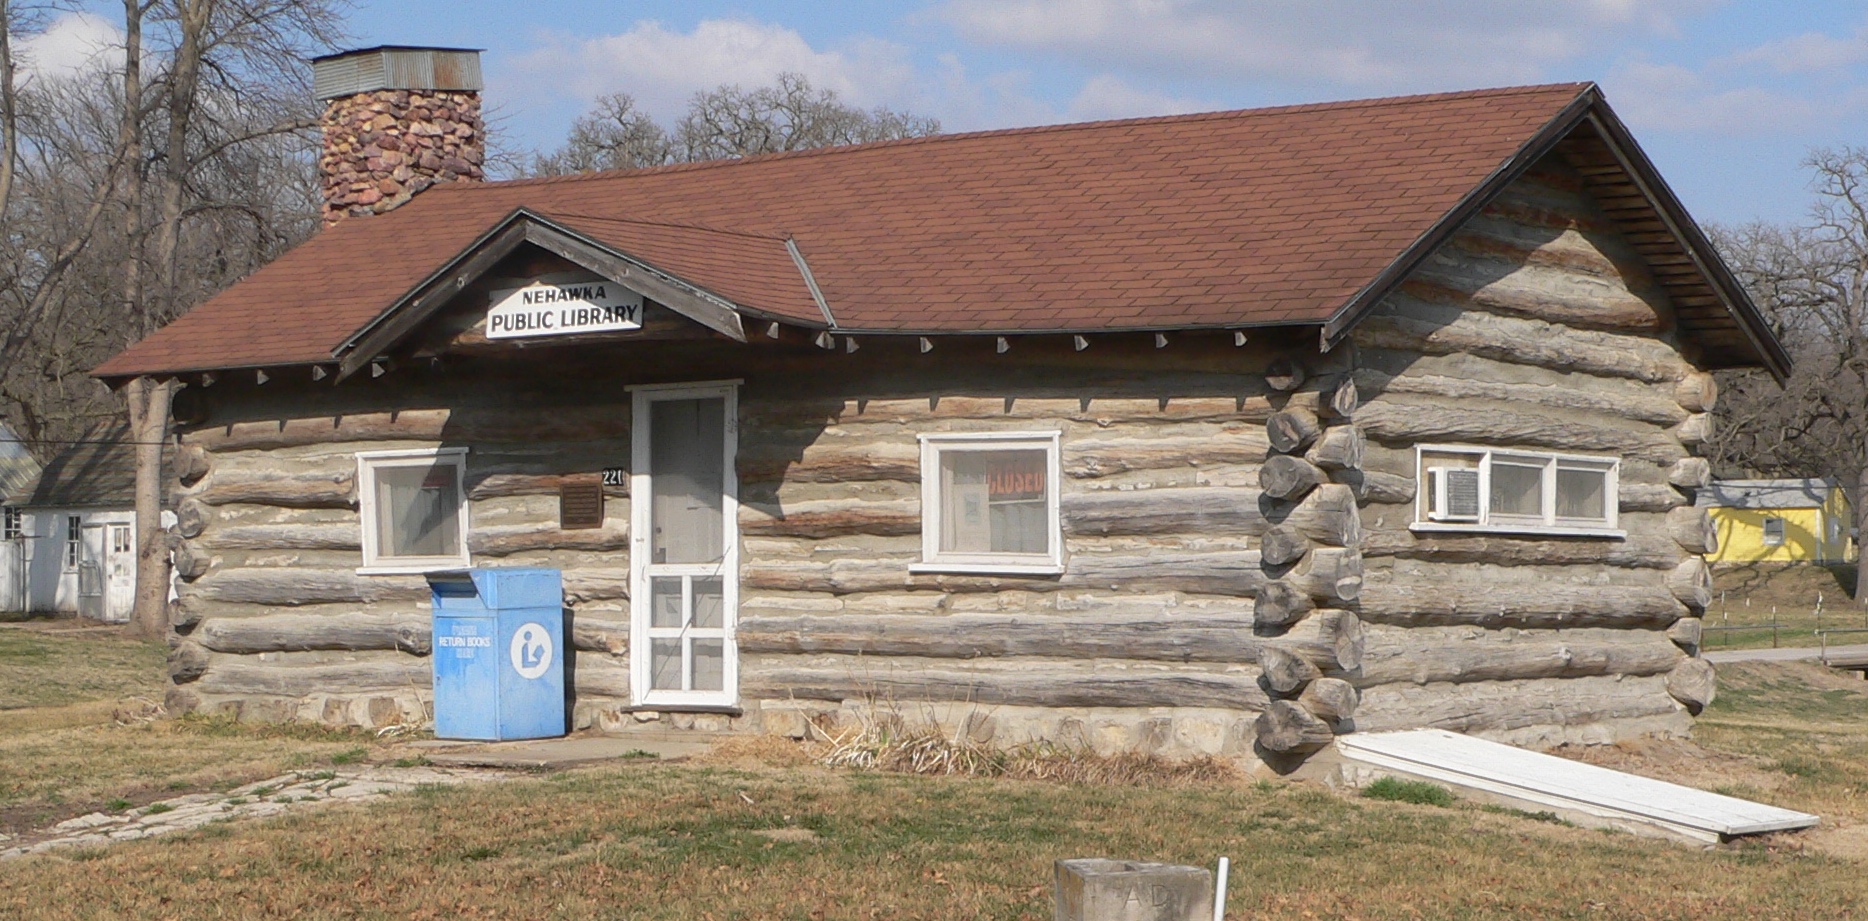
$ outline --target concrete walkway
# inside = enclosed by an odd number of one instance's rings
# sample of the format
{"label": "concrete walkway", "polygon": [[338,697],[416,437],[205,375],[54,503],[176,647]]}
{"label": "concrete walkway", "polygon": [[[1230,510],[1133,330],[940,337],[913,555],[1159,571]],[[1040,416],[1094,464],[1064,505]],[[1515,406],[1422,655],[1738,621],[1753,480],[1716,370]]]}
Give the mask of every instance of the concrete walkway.
{"label": "concrete walkway", "polygon": [[437,766],[531,770],[564,768],[599,762],[619,760],[678,761],[706,752],[724,736],[718,734],[690,731],[668,732],[644,730],[608,735],[586,735],[561,738],[488,743],[441,740],[426,740],[408,743],[408,747],[420,750],[427,761]]}
{"label": "concrete walkway", "polygon": [[[1703,657],[1714,664],[1738,662],[1777,662],[1818,661],[1822,655],[1821,647],[1798,647],[1790,648],[1733,650],[1705,652]],[[1868,655],[1868,644],[1842,646],[1833,645],[1827,648],[1832,657]]]}
{"label": "concrete walkway", "polygon": [[191,794],[116,813],[93,812],[12,839],[0,834],[0,860],[62,848],[97,847],[201,827],[214,822],[269,817],[284,813],[339,802],[357,802],[433,784],[448,785],[504,779],[516,775],[491,771],[465,771],[426,767],[366,766],[353,769],[296,772],[245,785],[224,793]]}

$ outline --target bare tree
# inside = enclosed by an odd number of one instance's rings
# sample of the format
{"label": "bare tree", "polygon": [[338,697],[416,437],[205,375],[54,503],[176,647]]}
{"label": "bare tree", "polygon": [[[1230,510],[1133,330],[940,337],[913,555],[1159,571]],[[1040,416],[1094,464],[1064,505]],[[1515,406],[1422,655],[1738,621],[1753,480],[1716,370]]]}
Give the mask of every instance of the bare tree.
{"label": "bare tree", "polygon": [[[1758,372],[1730,375],[1724,383],[1722,433],[1714,444],[1714,459],[1723,475],[1748,472],[1774,476],[1831,476],[1852,485],[1858,535],[1868,535],[1868,147],[1816,150],[1808,161],[1817,198],[1807,225],[1786,227],[1759,223],[1717,232],[1717,243],[1754,299],[1763,308],[1794,359],[1795,371],[1782,390]],[[1855,593],[1858,603],[1868,605],[1868,566],[1859,566]]]}
{"label": "bare tree", "polygon": [[565,144],[550,154],[537,157],[531,170],[532,174],[543,176],[655,166],[671,162],[673,148],[666,132],[636,106],[632,97],[621,93],[601,96],[592,110],[575,121]]}
{"label": "bare tree", "polygon": [[25,84],[15,78],[17,39],[44,24],[47,16],[27,17],[1,0],[0,125],[7,195],[0,198],[0,365],[0,409],[41,456],[55,453],[105,418],[130,416],[139,456],[137,500],[140,547],[134,624],[139,632],[156,637],[166,632],[167,542],[160,528],[161,458],[173,381],[139,380],[114,395],[87,377],[88,369],[310,234],[317,223],[315,110],[302,59],[338,41],[340,0],[124,0],[122,58],[71,74]]}
{"label": "bare tree", "polygon": [[784,72],[774,85],[750,90],[727,84],[695,95],[671,132],[662,128],[636,107],[633,98],[620,93],[599,98],[597,107],[576,121],[565,144],[551,153],[533,159],[530,175],[552,175],[719,159],[928,135],[940,132],[938,120],[880,108],[865,110],[844,104],[833,90],[816,88],[801,74]]}

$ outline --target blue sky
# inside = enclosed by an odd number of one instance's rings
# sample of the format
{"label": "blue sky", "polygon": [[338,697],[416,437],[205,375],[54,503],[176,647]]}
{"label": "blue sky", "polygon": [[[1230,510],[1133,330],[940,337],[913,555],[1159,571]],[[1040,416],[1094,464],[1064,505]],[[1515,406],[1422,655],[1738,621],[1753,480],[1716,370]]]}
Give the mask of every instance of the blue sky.
{"label": "blue sky", "polygon": [[799,71],[864,106],[882,105],[938,117],[950,131],[1543,82],[1596,80],[1695,216],[1708,221],[1797,220],[1810,204],[1803,158],[1813,146],[1868,145],[1868,2],[1773,0],[1310,0],[1306,3],[1221,0],[875,0],[857,3],[535,0],[520,4],[478,0],[357,0],[350,23],[356,44],[438,44],[486,48],[487,100],[510,145],[549,148],[597,94],[626,91],[659,117],[675,114],[693,93],[728,81],[757,86],[783,71]]}

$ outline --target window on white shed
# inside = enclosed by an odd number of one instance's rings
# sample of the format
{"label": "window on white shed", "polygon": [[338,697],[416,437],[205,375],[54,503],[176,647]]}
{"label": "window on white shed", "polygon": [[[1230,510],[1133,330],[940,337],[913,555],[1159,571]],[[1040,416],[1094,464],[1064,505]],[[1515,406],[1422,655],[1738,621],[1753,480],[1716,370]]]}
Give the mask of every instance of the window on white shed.
{"label": "window on white shed", "polygon": [[1011,571],[1054,572],[1061,566],[1061,543],[1058,513],[1058,434],[997,433],[988,435],[922,435],[923,563],[918,568],[927,570],[1004,572]]}
{"label": "window on white shed", "polygon": [[1578,456],[1460,446],[1422,446],[1419,450],[1416,530],[1481,530],[1580,534],[1617,533],[1616,496],[1620,461],[1614,458]]}
{"label": "window on white shed", "polygon": [[467,506],[463,484],[464,448],[406,452],[373,452],[358,455],[362,518],[362,540],[365,571],[416,572],[465,567],[470,563],[466,542]]}
{"label": "window on white shed", "polygon": [[82,555],[83,529],[82,516],[68,515],[66,519],[66,532],[62,559],[63,569],[67,571],[77,571]]}
{"label": "window on white shed", "polygon": [[15,507],[0,507],[0,539],[13,540],[23,538],[23,517],[22,510]]}

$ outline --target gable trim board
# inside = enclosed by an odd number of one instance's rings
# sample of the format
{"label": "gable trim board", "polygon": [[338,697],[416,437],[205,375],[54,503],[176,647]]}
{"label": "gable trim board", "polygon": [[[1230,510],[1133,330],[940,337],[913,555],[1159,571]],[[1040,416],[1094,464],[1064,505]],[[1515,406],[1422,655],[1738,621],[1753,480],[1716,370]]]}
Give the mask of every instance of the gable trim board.
{"label": "gable trim board", "polygon": [[[1671,251],[1682,253],[1694,269],[1690,281],[1714,292],[1720,310],[1743,335],[1743,356],[1720,344],[1708,368],[1759,363],[1781,380],[1788,373],[1788,358],[1731,275],[1592,84],[1464,93],[945,136],[545,181],[528,180],[463,187],[440,186],[391,214],[338,226],[300,247],[306,260],[337,258],[332,252],[378,233],[390,234],[389,221],[418,221],[428,212],[452,212],[475,200],[515,202],[505,215],[435,268],[422,269],[420,280],[354,328],[334,318],[319,334],[339,340],[326,354],[306,354],[294,347],[292,360],[262,358],[257,349],[225,348],[210,360],[182,358],[184,333],[213,333],[217,323],[232,322],[253,285],[264,290],[292,253],[99,367],[94,374],[114,383],[142,373],[171,375],[238,368],[340,363],[340,376],[351,375],[397,343],[456,290],[523,242],[533,243],[624,284],[631,278],[641,290],[724,336],[744,342],[743,318],[864,336],[1040,335],[1319,326],[1320,346],[1327,352],[1444,241],[1540,158],[1586,130],[1602,141],[1664,231]],[[1116,280],[1109,292],[1112,307],[1091,309],[1080,297],[1073,307],[1043,304],[1044,291],[1086,288],[1068,280],[1102,278],[1106,267],[997,252],[994,241],[955,242],[924,234],[925,247],[914,254],[921,269],[956,274],[997,272],[1007,278],[967,289],[988,297],[1004,294],[1008,303],[946,303],[940,293],[916,300],[912,311],[889,323],[864,322],[861,301],[834,294],[840,269],[801,260],[807,234],[823,237],[839,232],[837,212],[801,212],[796,202],[759,211],[757,202],[747,203],[746,227],[724,228],[701,221],[664,220],[649,214],[600,217],[586,214],[600,194],[615,194],[622,209],[640,189],[685,183],[662,208],[721,206],[697,196],[732,194],[736,182],[764,192],[806,169],[829,188],[840,178],[860,178],[892,160],[917,164],[970,156],[1015,159],[1017,153],[997,150],[1020,139],[1044,139],[1079,158],[1077,170],[1087,176],[1111,172],[1088,157],[1103,142],[1150,138],[1157,151],[1172,151],[1188,125],[1227,126],[1257,138],[1240,125],[1272,132],[1287,121],[1295,137],[1267,136],[1299,146],[1325,142],[1301,132],[1346,130],[1334,124],[1312,124],[1321,114],[1346,119],[1349,112],[1372,124],[1381,116],[1428,118],[1435,111],[1482,102],[1526,106],[1525,99],[1560,98],[1564,103],[1539,118],[1538,127],[1473,182],[1451,207],[1425,218],[1425,230],[1388,255],[1371,277],[1351,282],[1345,267],[1311,263],[1324,255],[1303,253],[1237,269],[1268,278],[1306,278],[1295,291],[1316,291],[1338,280],[1356,285],[1341,302],[1269,309],[1254,298],[1225,294],[1200,275],[1186,275],[1160,305],[1187,303],[1203,319],[1168,320],[1164,314],[1185,310],[1146,307]],[[1171,197],[1166,201],[1087,205],[1084,190],[1056,193],[1045,188],[1044,165],[1034,159],[1028,171],[998,175],[996,181],[1017,184],[995,191],[1006,196],[1039,195],[1033,207],[1056,201],[1120,222],[1127,209],[1145,209],[1168,223],[1133,242],[1144,248],[1175,244],[1179,219],[1188,221],[1186,233],[1213,219],[1193,213],[1204,205],[1177,165],[1153,164],[1147,189]],[[920,209],[901,218],[910,228],[967,206],[950,186],[914,187],[904,177],[847,203],[854,210]],[[599,237],[649,232],[683,237],[678,249],[689,270],[676,269],[664,258],[637,251],[649,237],[630,245]],[[846,240],[840,267],[890,261],[880,247],[890,240]],[[1343,232],[1355,237],[1363,201],[1354,198],[1320,207],[1317,218],[1342,222]],[[1296,153],[1272,161],[1302,176],[1307,160]],[[733,259],[705,252],[730,239],[742,250]],[[1365,128],[1369,156],[1380,155],[1381,128]],[[759,229],[753,223],[816,221],[811,227]],[[1009,237],[1005,246],[1035,246],[1043,237]],[[1026,275],[1002,271],[1001,255],[1025,267]],[[588,192],[563,206],[556,204],[570,187]],[[1054,324],[1018,319],[1019,315],[1059,317]],[[1432,123],[1451,142],[1459,127]],[[1678,328],[1689,340],[1705,332],[1683,324]],[[369,286],[368,277],[358,277],[352,294]],[[1037,298],[1029,308],[1011,302]],[[744,292],[729,296],[722,283]],[[1237,156],[1268,156],[1247,149]],[[984,313],[1012,320],[979,319]],[[1200,298],[1222,298],[1204,307]],[[780,310],[778,299],[796,307]]]}
{"label": "gable trim board", "polygon": [[339,382],[369,365],[450,302],[463,289],[486,274],[525,243],[536,245],[611,281],[631,289],[716,332],[743,343],[746,339],[740,319],[746,308],[596,242],[523,208],[514,211],[469,247],[394,303],[373,321],[349,337],[332,355],[339,360]]}

